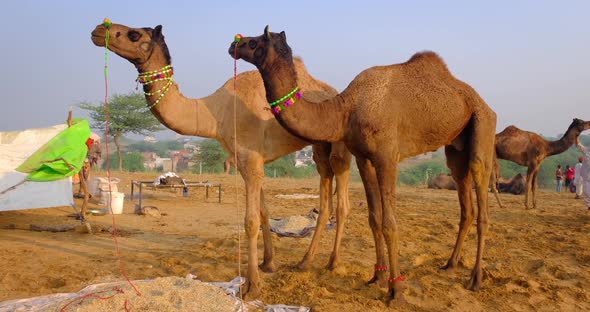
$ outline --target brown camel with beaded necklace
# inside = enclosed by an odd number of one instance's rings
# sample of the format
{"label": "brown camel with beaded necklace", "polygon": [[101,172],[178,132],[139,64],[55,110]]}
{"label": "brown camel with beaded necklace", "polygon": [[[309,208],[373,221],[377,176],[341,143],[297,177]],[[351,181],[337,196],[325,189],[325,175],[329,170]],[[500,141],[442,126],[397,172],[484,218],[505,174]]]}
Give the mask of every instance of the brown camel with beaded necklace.
{"label": "brown camel with beaded necklace", "polygon": [[356,158],[369,204],[369,219],[376,245],[378,262],[383,258],[382,239],[386,242],[390,267],[388,300],[400,304],[404,302],[403,291],[405,284],[398,261],[399,245],[399,230],[395,215],[396,203],[395,188],[398,162],[408,157],[434,150],[444,145],[448,165],[457,184],[461,213],[460,227],[454,250],[444,269],[451,269],[458,266],[462,245],[475,215],[471,197],[471,180],[474,180],[478,207],[477,222],[478,243],[476,261],[467,288],[474,290],[480,289],[483,278],[483,254],[485,237],[488,230],[488,188],[493,164],[496,115],[470,86],[452,76],[442,59],[432,52],[417,53],[404,63],[369,68],[358,75],[342,93],[323,101],[317,101],[305,95],[305,87],[298,82],[298,76],[285,33],[270,33],[267,27],[259,37],[245,37],[238,43],[231,43],[228,53],[232,56],[256,65],[262,77],[266,91],[266,97],[276,118],[289,132],[312,141],[327,142],[343,141]]}

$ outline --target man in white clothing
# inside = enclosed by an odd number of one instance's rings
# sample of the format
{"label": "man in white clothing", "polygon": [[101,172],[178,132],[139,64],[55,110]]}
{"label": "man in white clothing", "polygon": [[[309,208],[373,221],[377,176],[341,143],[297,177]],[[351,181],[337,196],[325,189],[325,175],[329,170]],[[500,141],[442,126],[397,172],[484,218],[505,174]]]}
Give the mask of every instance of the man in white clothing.
{"label": "man in white clothing", "polygon": [[575,186],[576,194],[575,198],[578,199],[582,196],[582,192],[583,186],[581,175],[582,169],[583,157],[579,157],[579,161],[575,166],[574,184]]}
{"label": "man in white clothing", "polygon": [[583,146],[580,142],[578,138],[576,140],[576,144],[578,148],[583,154],[583,159],[582,166],[580,172],[580,176],[583,182],[583,190],[584,200],[589,212],[590,212],[590,149]]}

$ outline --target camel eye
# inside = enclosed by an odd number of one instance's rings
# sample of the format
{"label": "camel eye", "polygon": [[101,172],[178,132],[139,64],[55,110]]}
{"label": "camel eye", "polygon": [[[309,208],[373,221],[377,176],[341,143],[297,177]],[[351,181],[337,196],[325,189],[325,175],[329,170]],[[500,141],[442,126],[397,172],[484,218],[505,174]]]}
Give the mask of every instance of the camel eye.
{"label": "camel eye", "polygon": [[134,42],[139,40],[141,37],[142,36],[141,33],[131,30],[133,31],[129,31],[127,35],[129,39],[130,40]]}
{"label": "camel eye", "polygon": [[252,49],[256,48],[257,44],[256,40],[250,40],[248,43],[249,47]]}

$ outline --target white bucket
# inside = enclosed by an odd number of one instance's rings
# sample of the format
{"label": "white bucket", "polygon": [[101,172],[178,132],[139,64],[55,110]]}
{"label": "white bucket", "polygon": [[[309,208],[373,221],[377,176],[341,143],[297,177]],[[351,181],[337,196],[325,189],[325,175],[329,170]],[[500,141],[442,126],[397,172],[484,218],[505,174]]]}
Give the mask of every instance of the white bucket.
{"label": "white bucket", "polygon": [[[104,177],[95,177],[89,181],[88,186],[89,191],[92,196],[100,196],[102,191],[109,192],[109,187],[108,178]],[[117,178],[111,178],[110,191],[114,192],[118,192],[117,184],[121,180]],[[107,203],[103,201],[102,206]]]}
{"label": "white bucket", "polygon": [[[122,214],[123,210],[124,197],[124,193],[120,192],[112,192],[110,197],[108,192],[105,193],[101,193],[103,194],[101,195],[106,197],[107,205],[107,212],[109,212],[109,214],[112,209],[112,214]],[[112,196],[112,206],[111,203],[111,198]]]}

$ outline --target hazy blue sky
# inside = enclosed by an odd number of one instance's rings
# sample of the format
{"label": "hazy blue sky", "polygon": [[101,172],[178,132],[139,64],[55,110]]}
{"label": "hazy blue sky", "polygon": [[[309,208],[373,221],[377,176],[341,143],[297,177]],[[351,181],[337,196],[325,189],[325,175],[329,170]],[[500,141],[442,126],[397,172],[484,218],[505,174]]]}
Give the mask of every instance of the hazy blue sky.
{"label": "hazy blue sky", "polygon": [[[82,101],[100,102],[104,96],[103,71],[103,49],[93,46],[89,32],[107,16],[114,22],[133,27],[153,27],[161,23],[175,68],[175,78],[186,97],[202,97],[211,93],[232,76],[233,61],[226,52],[234,34],[260,35],[266,23],[275,32],[284,30],[295,55],[302,56],[309,71],[317,78],[330,84],[340,91],[361,71],[371,66],[403,62],[417,51],[432,50],[440,54],[455,76],[473,86],[498,115],[498,132],[511,123],[525,129],[553,136],[563,132],[574,117],[590,120],[590,1],[487,1],[399,1],[230,1],[226,0],[210,1],[30,1],[3,1],[0,13],[0,65],[2,69],[0,131],[49,126],[63,121],[70,106]],[[136,71],[130,63],[111,53],[109,59],[110,93],[126,93],[134,90]],[[253,70],[252,66],[242,61],[238,63],[238,71]],[[85,112],[77,109],[74,115],[85,116]]]}

